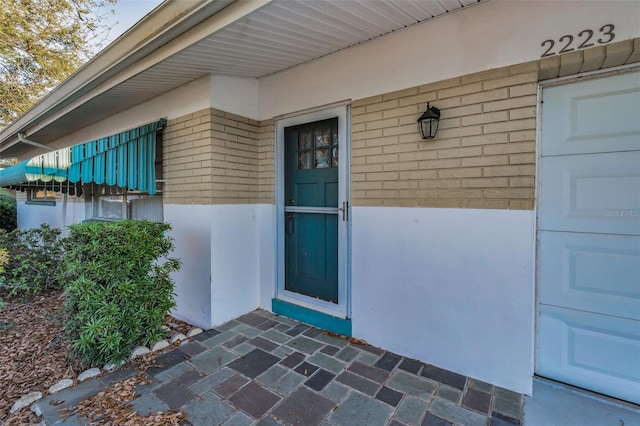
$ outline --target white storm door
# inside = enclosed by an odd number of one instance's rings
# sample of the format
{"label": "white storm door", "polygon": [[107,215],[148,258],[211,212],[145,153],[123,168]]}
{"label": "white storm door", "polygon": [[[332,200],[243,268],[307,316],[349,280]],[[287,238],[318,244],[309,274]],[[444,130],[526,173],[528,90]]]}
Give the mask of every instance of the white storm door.
{"label": "white storm door", "polygon": [[[342,105],[282,119],[276,122],[277,206],[277,278],[276,299],[338,318],[348,318],[350,314],[349,269],[350,256],[349,251],[349,223],[350,163],[344,159],[350,159],[350,105]],[[316,123],[337,120],[337,133],[332,144],[333,158],[327,163],[336,167],[320,167],[314,156],[328,150],[323,146],[316,150],[304,149],[299,152],[288,152],[293,158],[288,157],[287,142],[293,143],[294,147],[305,143],[298,140],[286,140],[287,132],[302,128],[309,130]],[[326,292],[303,280],[310,276],[313,269],[322,270],[316,265],[324,265],[330,262],[306,255],[314,250],[313,246],[324,248],[331,247],[336,249],[330,253],[336,265],[326,268],[336,280],[335,287]],[[334,221],[334,235],[322,234],[313,236],[312,226],[305,226],[303,216],[326,215],[329,221]],[[296,196],[290,195],[297,191],[287,191],[287,184],[311,187],[329,187],[326,198],[331,200],[328,205],[319,205],[307,195],[317,191],[298,191]],[[299,255],[292,254],[294,250],[288,251],[287,237],[290,243],[306,229],[308,238],[296,240],[302,248],[307,243],[312,249],[306,251],[301,249]],[[338,171],[324,181],[315,172],[329,172],[331,168]],[[325,190],[318,190],[318,199],[325,199]],[[291,161],[288,174],[285,166],[287,158]],[[301,171],[297,177],[293,170]],[[323,272],[317,276],[329,276]],[[330,243],[325,243],[325,239],[331,239]],[[313,155],[307,158],[306,152]],[[297,160],[299,154],[301,163]]]}
{"label": "white storm door", "polygon": [[540,219],[538,288],[539,305],[537,374],[635,403],[640,403],[640,71],[623,74],[543,89],[539,215]]}

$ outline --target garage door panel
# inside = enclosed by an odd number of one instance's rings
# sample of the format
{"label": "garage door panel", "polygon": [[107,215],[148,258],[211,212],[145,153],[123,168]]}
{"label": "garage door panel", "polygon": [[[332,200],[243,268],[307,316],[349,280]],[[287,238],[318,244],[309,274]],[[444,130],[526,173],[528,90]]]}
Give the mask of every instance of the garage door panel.
{"label": "garage door panel", "polygon": [[629,73],[545,88],[543,92],[540,170],[538,284],[538,350],[536,372],[541,375],[640,404],[640,72]]}
{"label": "garage door panel", "polygon": [[640,320],[640,237],[615,235],[595,235],[572,233],[543,231],[540,235],[539,301],[543,304],[552,305],[631,319]]}
{"label": "garage door panel", "polygon": [[640,146],[640,73],[629,73],[603,79],[595,79],[560,87],[547,89],[544,93],[544,106],[542,116],[542,156],[638,150]]}
{"label": "garage door panel", "polygon": [[544,230],[640,235],[640,151],[602,154],[595,154],[549,157],[542,159],[541,169],[542,175],[541,181],[542,189],[540,203],[540,227]]}
{"label": "garage door panel", "polygon": [[538,373],[545,376],[551,377],[632,402],[640,403],[640,322],[567,309],[540,305],[540,319]]}

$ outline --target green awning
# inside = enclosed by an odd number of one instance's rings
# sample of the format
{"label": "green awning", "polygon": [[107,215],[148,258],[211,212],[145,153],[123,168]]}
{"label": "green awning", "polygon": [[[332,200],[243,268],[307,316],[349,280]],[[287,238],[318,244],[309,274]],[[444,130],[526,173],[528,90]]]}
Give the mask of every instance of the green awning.
{"label": "green awning", "polygon": [[47,187],[48,182],[53,190],[64,187],[64,183],[80,184],[95,183],[155,194],[156,190],[155,162],[156,154],[156,132],[166,126],[166,119],[161,120],[110,136],[37,156],[0,171],[0,187],[10,187],[15,188],[32,183],[39,183]]}

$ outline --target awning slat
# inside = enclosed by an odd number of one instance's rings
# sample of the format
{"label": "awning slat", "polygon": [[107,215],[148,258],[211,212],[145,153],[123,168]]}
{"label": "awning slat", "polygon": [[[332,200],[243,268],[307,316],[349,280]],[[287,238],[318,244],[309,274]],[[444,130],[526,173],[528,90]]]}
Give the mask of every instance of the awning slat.
{"label": "awning slat", "polygon": [[116,155],[118,146],[114,144],[115,145],[109,144],[114,147],[108,150],[105,154],[106,158],[106,172],[105,181],[107,185],[112,186],[116,184],[116,178],[117,166]]}
{"label": "awning slat", "polygon": [[128,170],[127,175],[128,173],[128,187],[134,190],[137,186],[137,146],[132,143],[128,143],[128,159],[127,164]]}
{"label": "awning slat", "polygon": [[60,189],[65,185],[54,185],[54,182],[89,183],[105,184],[153,194],[156,190],[155,173],[155,153],[156,131],[166,126],[166,120],[162,120],[104,138],[91,141],[71,147],[40,155],[0,171],[0,187],[16,187],[32,182],[52,182],[52,187]]}
{"label": "awning slat", "polygon": [[138,150],[138,187],[140,188],[144,187],[145,188],[147,187],[148,171],[148,164],[146,160],[147,156],[147,150],[146,135],[139,137]]}
{"label": "awning slat", "polygon": [[[68,171],[68,178],[70,182],[75,183],[80,182],[80,162],[70,164]],[[73,146],[71,152],[72,156],[76,161],[80,161],[84,156],[84,147],[81,145],[77,146]]]}
{"label": "awning slat", "polygon": [[[81,180],[84,182],[89,182],[93,181],[94,173],[94,159],[88,155],[88,158],[84,160],[80,163],[81,171]],[[91,152],[88,148],[87,151]],[[89,148],[91,147],[86,147]]]}
{"label": "awning slat", "polygon": [[93,160],[94,166],[94,174],[93,181],[97,184],[102,185],[105,181],[105,152],[101,152],[96,154]]}
{"label": "awning slat", "polygon": [[155,166],[156,150],[156,138],[155,134],[148,134],[147,138],[147,142],[148,146],[147,149],[148,153],[147,154],[149,158],[153,158],[155,160],[149,163],[148,166],[147,192],[153,196],[156,192],[156,170]]}
{"label": "awning slat", "polygon": [[116,184],[120,187],[126,187],[127,181],[127,145],[119,145],[117,148],[117,160],[118,166],[116,170],[117,176]]}

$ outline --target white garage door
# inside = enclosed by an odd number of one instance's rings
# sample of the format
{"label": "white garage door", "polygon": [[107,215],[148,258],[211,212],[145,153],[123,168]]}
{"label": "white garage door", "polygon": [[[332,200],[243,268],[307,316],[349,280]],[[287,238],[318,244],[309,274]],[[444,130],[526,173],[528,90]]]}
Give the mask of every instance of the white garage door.
{"label": "white garage door", "polygon": [[640,404],[640,71],[543,89],[540,198],[539,271],[539,310],[537,374]]}

